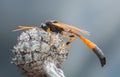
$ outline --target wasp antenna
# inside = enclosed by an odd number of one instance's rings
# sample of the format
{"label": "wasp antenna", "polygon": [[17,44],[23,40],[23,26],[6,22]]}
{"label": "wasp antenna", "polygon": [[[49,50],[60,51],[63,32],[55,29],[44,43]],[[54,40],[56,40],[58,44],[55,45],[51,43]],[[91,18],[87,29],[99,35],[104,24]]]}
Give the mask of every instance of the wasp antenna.
{"label": "wasp antenna", "polygon": [[14,32],[19,31],[24,29],[16,29],[11,31]]}
{"label": "wasp antenna", "polygon": [[35,27],[33,26],[19,26],[19,28],[24,29],[31,29]]}
{"label": "wasp antenna", "polygon": [[18,26],[18,29],[12,30],[12,32],[14,32],[26,29],[31,29],[35,27],[33,26]]}

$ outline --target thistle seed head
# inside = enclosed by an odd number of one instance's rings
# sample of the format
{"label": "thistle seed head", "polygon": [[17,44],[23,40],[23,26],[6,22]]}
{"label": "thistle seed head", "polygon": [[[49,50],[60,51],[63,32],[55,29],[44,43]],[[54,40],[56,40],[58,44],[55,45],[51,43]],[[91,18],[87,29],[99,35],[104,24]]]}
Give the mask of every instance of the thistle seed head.
{"label": "thistle seed head", "polygon": [[[14,58],[12,59],[12,63],[16,65],[21,69],[22,73],[28,76],[29,77],[50,77],[50,76],[47,71],[49,71],[45,69],[48,68],[51,64],[51,62],[54,66],[54,68],[50,68],[55,70],[55,68],[59,70],[61,70],[59,69],[62,64],[66,59],[69,51],[69,48],[67,46],[61,50],[58,49],[60,48],[66,43],[62,35],[63,34],[52,32],[48,33],[48,32],[44,30],[40,27],[35,27],[35,28],[27,30],[21,34],[18,38],[18,42],[14,47],[13,51],[14,55]],[[58,73],[62,73],[59,71],[58,71]],[[65,76],[61,76],[59,77],[63,77]]]}

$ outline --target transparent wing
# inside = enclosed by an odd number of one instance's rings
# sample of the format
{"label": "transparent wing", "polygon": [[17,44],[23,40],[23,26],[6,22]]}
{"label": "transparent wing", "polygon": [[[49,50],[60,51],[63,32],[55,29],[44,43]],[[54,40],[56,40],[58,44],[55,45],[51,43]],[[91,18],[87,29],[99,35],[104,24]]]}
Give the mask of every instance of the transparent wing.
{"label": "transparent wing", "polygon": [[76,27],[65,24],[57,22],[58,23],[51,23],[55,26],[59,26],[57,27],[63,28],[69,30],[71,30],[73,32],[79,32],[83,34],[90,35],[88,31],[77,28]]}

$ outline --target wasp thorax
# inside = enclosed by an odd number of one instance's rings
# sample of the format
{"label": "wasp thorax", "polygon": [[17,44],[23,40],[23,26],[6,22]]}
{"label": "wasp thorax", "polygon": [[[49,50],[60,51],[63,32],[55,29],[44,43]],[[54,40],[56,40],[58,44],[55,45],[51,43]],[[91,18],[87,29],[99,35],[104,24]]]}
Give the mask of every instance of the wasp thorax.
{"label": "wasp thorax", "polygon": [[[31,29],[24,32],[18,37],[18,42],[16,46],[14,46],[13,52],[15,55],[12,61],[12,63],[13,63],[19,67],[22,71],[25,74],[30,77],[48,77],[48,73],[47,75],[46,70],[47,72],[46,68],[50,66],[51,62],[52,64],[53,62],[54,68],[50,68],[52,69],[55,69],[55,67],[59,69],[57,70],[61,70],[59,68],[63,62],[64,62],[67,57],[69,50],[69,48],[67,46],[65,47],[61,50],[58,49],[61,48],[66,42],[64,40],[63,36],[59,33],[52,32],[48,33],[47,31],[43,30],[43,28],[36,28],[38,27]],[[63,77],[65,76],[60,76]],[[58,72],[59,74],[59,71]]]}

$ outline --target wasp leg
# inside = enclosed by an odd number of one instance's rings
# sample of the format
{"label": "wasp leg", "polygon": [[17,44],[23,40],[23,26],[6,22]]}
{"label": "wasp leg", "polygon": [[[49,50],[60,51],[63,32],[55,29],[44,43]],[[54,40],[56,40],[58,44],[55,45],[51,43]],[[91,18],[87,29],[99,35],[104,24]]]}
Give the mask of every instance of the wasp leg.
{"label": "wasp leg", "polygon": [[73,40],[75,40],[75,36],[73,35],[69,35],[71,36],[67,36],[71,39],[65,44],[68,45],[71,43],[72,43]]}
{"label": "wasp leg", "polygon": [[[52,37],[52,41],[51,39],[49,44],[48,42],[48,46],[46,48],[51,46],[54,42],[55,36],[56,38],[56,34],[55,33]],[[47,29],[48,35],[50,35],[50,30],[51,32],[50,28]]]}
{"label": "wasp leg", "polygon": [[56,39],[56,34],[54,34],[50,43],[48,44],[51,45],[55,42],[54,41],[55,37]]}
{"label": "wasp leg", "polygon": [[51,32],[50,28],[47,29],[48,35],[50,35],[50,30]]}
{"label": "wasp leg", "polygon": [[31,29],[35,27],[33,26],[19,26],[18,29],[12,30],[12,32],[16,32],[17,31],[27,29]]}
{"label": "wasp leg", "polygon": [[60,51],[67,46],[68,46],[68,49],[70,49],[70,44],[74,41],[72,40],[76,40],[75,39],[74,35],[69,35],[71,36],[65,36],[66,38],[70,38],[70,40],[64,44],[63,44],[61,48],[59,48],[59,52]]}
{"label": "wasp leg", "polygon": [[56,34],[55,34],[53,35],[52,36],[52,37],[49,43],[47,44],[49,45],[44,48],[50,47],[54,42],[55,37],[56,39]]}

